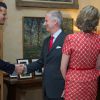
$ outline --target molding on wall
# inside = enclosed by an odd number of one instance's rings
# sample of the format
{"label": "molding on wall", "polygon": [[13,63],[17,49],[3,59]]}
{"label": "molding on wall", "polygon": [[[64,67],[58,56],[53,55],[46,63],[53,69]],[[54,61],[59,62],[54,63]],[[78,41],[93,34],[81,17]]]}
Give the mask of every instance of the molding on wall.
{"label": "molding on wall", "polygon": [[33,0],[35,1],[31,1],[25,0],[26,1],[22,0],[16,0],[16,6],[19,7],[34,7],[38,8],[36,7],[40,8],[38,7],[43,8],[59,8],[72,9],[78,9],[79,7],[79,5],[78,0],[70,0],[67,2],[68,1],[62,2],[55,1],[57,2],[50,0],[52,1],[44,1],[42,0],[38,1],[40,0],[37,1]]}

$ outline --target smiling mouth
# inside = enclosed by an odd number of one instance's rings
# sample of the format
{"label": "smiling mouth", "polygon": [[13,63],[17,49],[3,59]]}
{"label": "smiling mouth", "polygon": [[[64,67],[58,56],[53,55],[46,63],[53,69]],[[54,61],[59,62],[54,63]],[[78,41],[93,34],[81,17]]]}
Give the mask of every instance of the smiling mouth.
{"label": "smiling mouth", "polygon": [[4,25],[5,21],[6,20],[4,20],[0,22],[0,25]]}

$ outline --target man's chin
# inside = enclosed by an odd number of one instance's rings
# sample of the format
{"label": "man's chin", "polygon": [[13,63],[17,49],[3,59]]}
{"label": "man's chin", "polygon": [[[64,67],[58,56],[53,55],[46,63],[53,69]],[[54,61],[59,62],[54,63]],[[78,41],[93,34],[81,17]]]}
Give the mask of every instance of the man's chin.
{"label": "man's chin", "polygon": [[50,29],[48,28],[45,29],[47,30],[45,31],[50,32]]}
{"label": "man's chin", "polygon": [[0,25],[4,25],[4,22],[0,22]]}

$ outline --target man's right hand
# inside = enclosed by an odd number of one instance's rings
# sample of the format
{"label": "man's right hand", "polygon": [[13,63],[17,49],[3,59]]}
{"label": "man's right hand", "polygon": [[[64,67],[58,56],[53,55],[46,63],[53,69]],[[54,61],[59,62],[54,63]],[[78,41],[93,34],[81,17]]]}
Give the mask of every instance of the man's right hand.
{"label": "man's right hand", "polygon": [[22,74],[23,73],[25,69],[25,65],[23,64],[15,64],[15,72],[18,74]]}

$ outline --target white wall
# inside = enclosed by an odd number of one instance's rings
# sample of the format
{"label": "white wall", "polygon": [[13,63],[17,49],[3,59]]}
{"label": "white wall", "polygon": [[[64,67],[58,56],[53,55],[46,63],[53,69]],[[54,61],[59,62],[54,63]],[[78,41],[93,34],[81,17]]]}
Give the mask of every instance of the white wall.
{"label": "white wall", "polygon": [[[23,58],[23,45],[22,40],[23,42],[22,35],[23,37],[22,30],[22,17],[25,16],[42,17],[40,16],[44,17],[46,13],[50,10],[54,10],[53,9],[39,8],[27,8],[17,9],[15,5],[15,0],[3,0],[7,3],[8,9],[8,18],[6,23],[4,32],[3,37],[3,59],[8,61],[12,63],[16,63],[16,59],[21,58]],[[79,0],[79,6],[80,6],[78,10],[60,9],[63,14],[64,17],[66,17],[70,15],[74,20],[75,20],[78,13],[80,9],[87,5],[92,4],[97,7],[100,11],[99,0]]]}

